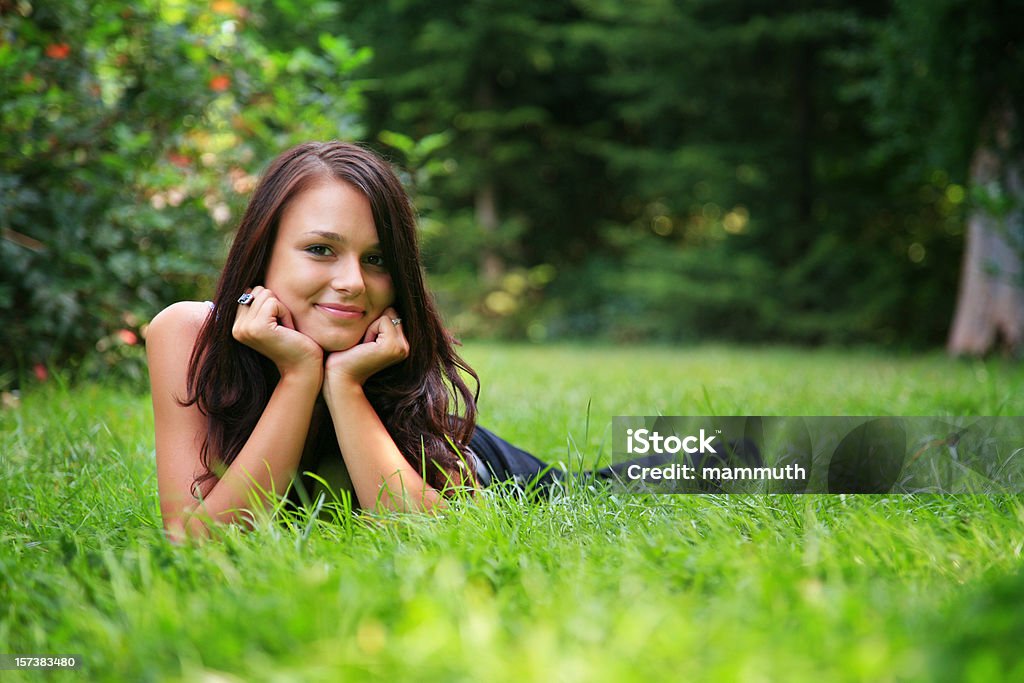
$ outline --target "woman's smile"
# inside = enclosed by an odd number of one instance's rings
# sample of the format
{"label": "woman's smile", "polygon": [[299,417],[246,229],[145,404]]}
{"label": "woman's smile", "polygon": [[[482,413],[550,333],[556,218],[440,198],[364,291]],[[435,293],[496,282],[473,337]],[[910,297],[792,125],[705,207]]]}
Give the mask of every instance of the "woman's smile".
{"label": "woman's smile", "polygon": [[330,318],[347,321],[362,319],[365,315],[365,311],[362,307],[349,305],[321,303],[313,306],[319,310]]}
{"label": "woman's smile", "polygon": [[208,537],[215,522],[248,526],[257,510],[277,511],[280,495],[301,506],[297,493],[315,480],[329,496],[347,492],[353,509],[407,511],[441,509],[452,490],[475,487],[476,480],[461,453],[475,433],[475,398],[460,373],[476,376],[458,355],[423,281],[414,211],[400,180],[386,161],[362,146],[335,141],[298,145],[275,158],[256,187],[240,223],[217,288],[213,309],[203,302],[178,302],[157,316],[149,327],[147,346],[156,430],[157,481],[164,524],[171,540]]}
{"label": "woman's smile", "polygon": [[303,191],[288,204],[281,217],[264,284],[290,312],[297,330],[310,337],[328,352],[349,349],[362,341],[367,329],[394,301],[394,287],[388,265],[384,260],[371,207],[365,195],[347,183],[331,179],[323,181]]}

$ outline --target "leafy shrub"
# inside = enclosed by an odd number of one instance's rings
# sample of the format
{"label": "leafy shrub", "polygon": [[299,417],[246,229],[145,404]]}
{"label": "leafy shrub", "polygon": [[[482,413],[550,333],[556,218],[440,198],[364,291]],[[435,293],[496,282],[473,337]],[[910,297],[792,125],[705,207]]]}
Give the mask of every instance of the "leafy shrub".
{"label": "leafy shrub", "polygon": [[116,367],[138,378],[146,322],[161,308],[178,299],[208,296],[224,251],[225,231],[234,223],[262,163],[298,139],[348,137],[357,131],[353,116],[361,100],[344,75],[369,55],[351,50],[343,39],[316,35],[291,50],[271,48],[261,33],[277,29],[263,21],[260,2],[246,9],[228,0],[195,6],[146,1],[129,4],[106,1],[70,0],[59,5],[0,4],[0,82],[4,83],[0,120],[5,135],[0,143],[0,345],[9,350],[0,359],[0,376],[16,377],[41,364],[100,373]]}

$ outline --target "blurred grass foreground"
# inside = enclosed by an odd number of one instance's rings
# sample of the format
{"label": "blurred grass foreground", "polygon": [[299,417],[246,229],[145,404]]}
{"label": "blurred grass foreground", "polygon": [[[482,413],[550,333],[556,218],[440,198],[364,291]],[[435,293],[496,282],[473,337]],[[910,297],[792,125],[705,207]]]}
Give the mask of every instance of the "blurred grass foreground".
{"label": "blurred grass foreground", "polygon": [[[0,653],[80,655],[83,669],[52,676],[57,680],[213,681],[334,680],[641,681],[659,680],[902,681],[1014,681],[1024,674],[1021,553],[1024,548],[1024,500],[1019,496],[632,496],[576,486],[546,502],[530,503],[492,490],[439,516],[345,514],[264,520],[250,534],[228,528],[219,542],[197,547],[168,545],[159,530],[149,397],[114,385],[84,384],[70,390],[52,382],[26,393],[20,405],[0,413]],[[561,345],[545,348],[473,343],[465,352],[484,380],[481,423],[545,458],[592,466],[601,456],[614,414],[1021,414],[1024,369],[1001,361],[953,361],[945,357],[711,347],[689,350]],[[39,680],[39,671],[4,671],[4,681]]]}
{"label": "blurred grass foreground", "polygon": [[[483,381],[481,424],[545,459],[585,468],[606,461],[614,415],[1021,415],[1023,368],[992,353],[1018,357],[1024,337],[1022,174],[1021,1],[806,2],[522,1],[517,2],[192,0],[0,0],[0,485],[0,654],[79,655],[83,669],[52,678],[147,681],[376,680],[597,681],[1023,681],[1024,501],[1020,496],[636,496],[578,486],[539,504],[491,490],[436,517],[304,512],[262,520],[251,534],[227,528],[217,544],[173,547],[161,535],[143,347],[148,320],[173,300],[209,298],[231,233],[266,162],[286,147],[310,139],[361,140],[394,162],[416,203],[430,285]],[[948,339],[951,352],[989,359],[955,361],[933,351]],[[2,671],[2,680],[38,680],[39,672]]]}

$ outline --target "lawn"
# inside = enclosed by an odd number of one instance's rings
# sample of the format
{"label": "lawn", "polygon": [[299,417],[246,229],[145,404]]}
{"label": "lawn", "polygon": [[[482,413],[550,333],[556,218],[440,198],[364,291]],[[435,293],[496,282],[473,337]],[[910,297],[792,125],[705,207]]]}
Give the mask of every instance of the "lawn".
{"label": "lawn", "polygon": [[[52,381],[0,413],[0,654],[79,654],[83,669],[46,677],[57,680],[306,681],[366,680],[531,681],[841,681],[1022,680],[1024,507],[1023,496],[638,496],[577,487],[549,502],[531,504],[491,491],[438,517],[343,515],[333,520],[304,515],[262,524],[250,534],[228,529],[220,543],[181,547],[167,545],[160,532],[148,396],[124,388],[89,385],[67,389]],[[1024,365],[861,351],[829,350],[469,345],[464,353],[483,378],[480,423],[544,458],[592,465],[606,458],[614,415],[1024,415]],[[41,672],[4,671],[2,680],[39,680]]]}

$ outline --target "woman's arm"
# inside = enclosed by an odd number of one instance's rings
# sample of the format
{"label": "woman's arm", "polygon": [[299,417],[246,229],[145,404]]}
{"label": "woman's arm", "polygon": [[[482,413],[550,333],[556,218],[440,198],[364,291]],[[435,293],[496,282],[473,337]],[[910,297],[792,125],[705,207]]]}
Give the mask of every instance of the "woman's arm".
{"label": "woman's arm", "polygon": [[267,328],[251,337],[253,326],[245,327],[245,323],[255,323],[261,315],[272,313],[275,301],[267,289],[257,294],[252,310],[239,311],[235,332],[236,339],[254,347],[259,344],[274,351],[279,360],[286,356],[280,349],[291,349],[290,363],[277,363],[282,375],[250,438],[220,479],[209,480],[200,490],[201,500],[192,495],[193,480],[204,470],[199,456],[207,433],[207,421],[196,405],[183,406],[177,401],[187,395],[187,374],[190,356],[209,308],[205,303],[181,302],[166,309],[151,322],[146,337],[154,407],[158,484],[164,525],[171,539],[208,535],[207,521],[226,522],[245,520],[252,496],[263,491],[278,495],[285,490],[300,460],[314,405],[322,380],[322,360],[317,358],[320,348],[310,341],[312,348],[296,338],[273,339],[274,330]]}
{"label": "woman's arm", "polygon": [[427,483],[403,456],[363,392],[363,384],[373,374],[406,358],[410,348],[400,326],[392,325],[398,313],[389,307],[380,318],[370,325],[362,343],[350,349],[329,354],[326,365],[323,392],[335,429],[341,451],[360,505],[364,509],[382,508],[403,511],[428,510],[445,503],[442,495]]}

